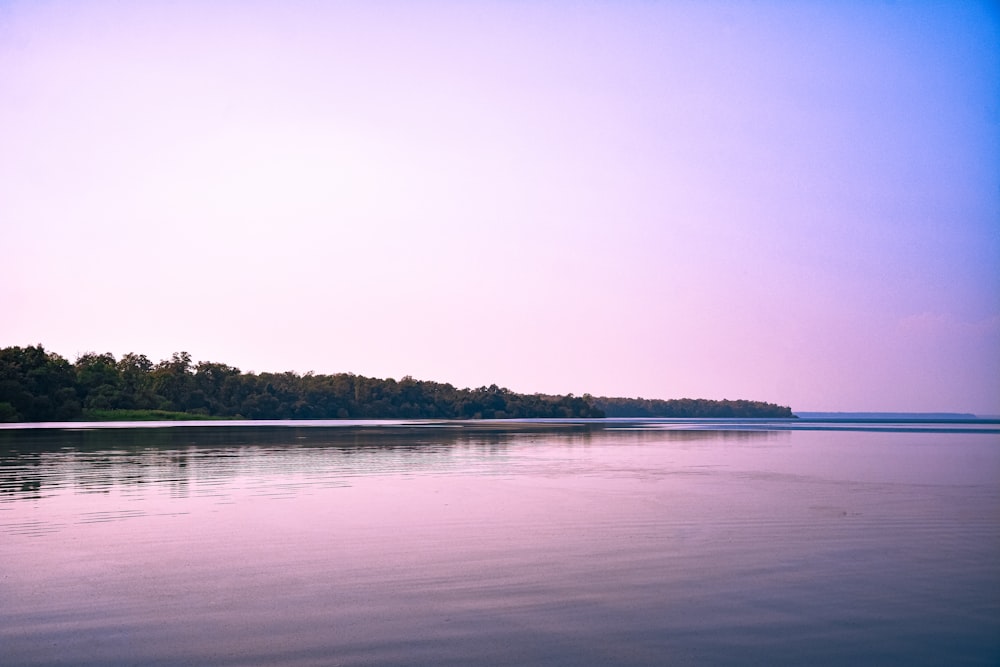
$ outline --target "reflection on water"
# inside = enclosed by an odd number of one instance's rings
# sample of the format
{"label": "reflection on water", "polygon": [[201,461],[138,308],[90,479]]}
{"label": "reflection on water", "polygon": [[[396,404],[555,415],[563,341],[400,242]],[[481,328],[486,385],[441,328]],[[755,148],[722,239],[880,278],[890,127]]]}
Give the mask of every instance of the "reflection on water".
{"label": "reflection on water", "polygon": [[204,427],[121,430],[90,428],[0,431],[0,495],[35,499],[58,488],[72,488],[76,493],[105,492],[112,487],[147,484],[166,485],[179,496],[190,492],[192,481],[197,488],[217,486],[224,478],[252,474],[265,475],[276,480],[291,472],[302,477],[302,483],[346,483],[355,476],[430,471],[443,475],[452,470],[488,474],[511,470],[505,451],[514,438],[522,445],[555,438],[565,446],[586,446],[595,440],[626,437],[632,441],[665,441],[673,443],[723,440],[744,441],[777,437],[774,432],[759,430],[659,430],[661,423],[616,426],[610,429],[578,424],[553,425],[545,423],[509,430],[497,427],[459,428],[448,427],[316,428]]}
{"label": "reflection on water", "polygon": [[555,664],[570,665],[747,664],[997,664],[1000,647],[1000,439],[991,426],[894,425],[877,431],[754,423],[619,420],[596,424],[564,423],[393,425],[329,428],[182,427],[105,430],[0,430],[0,664],[316,664]]}

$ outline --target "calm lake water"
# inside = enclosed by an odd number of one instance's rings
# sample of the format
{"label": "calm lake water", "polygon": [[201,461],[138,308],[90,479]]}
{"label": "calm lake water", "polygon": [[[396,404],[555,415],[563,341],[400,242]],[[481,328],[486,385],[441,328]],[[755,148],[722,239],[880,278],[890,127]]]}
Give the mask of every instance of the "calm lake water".
{"label": "calm lake water", "polygon": [[82,430],[0,429],[0,665],[1000,665],[1000,423],[699,422],[666,420],[634,422],[404,425],[393,423],[301,427],[256,425]]}

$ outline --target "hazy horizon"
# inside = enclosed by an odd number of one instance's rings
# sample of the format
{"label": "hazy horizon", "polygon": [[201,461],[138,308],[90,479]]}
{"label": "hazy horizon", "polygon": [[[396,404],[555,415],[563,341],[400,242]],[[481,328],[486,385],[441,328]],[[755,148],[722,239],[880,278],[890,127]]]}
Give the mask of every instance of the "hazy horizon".
{"label": "hazy horizon", "polygon": [[[879,415],[910,414],[914,415],[927,414],[971,414],[981,418],[1000,418],[1000,414],[976,413],[970,411],[944,410],[930,410],[910,411],[884,410],[878,411],[841,409],[843,410],[799,409],[792,405],[792,410],[797,416],[806,415]],[[642,396],[634,394],[621,394],[614,397],[669,400],[674,399],[741,400],[759,400],[752,396],[727,396],[723,397],[707,396]],[[446,379],[415,377],[414,380],[436,382],[443,384],[448,383],[460,389],[467,389],[494,384],[488,380],[470,385],[459,385]],[[250,369],[240,368],[240,372],[257,373],[277,373],[292,372],[302,376],[303,372],[292,369]],[[82,354],[110,352],[106,351],[89,350],[69,356],[48,348],[42,344],[46,352],[58,354],[71,362],[75,361]],[[580,396],[587,394],[597,397],[613,397],[613,396],[584,391],[562,392]],[[225,359],[205,359],[191,358],[192,367],[203,361],[226,363]],[[376,379],[401,381],[405,376],[383,376]],[[544,392],[521,391],[511,387],[503,387],[521,393],[548,393]],[[340,373],[350,373],[350,371],[330,371],[322,374],[334,375]],[[170,359],[150,359],[154,363]],[[136,354],[144,354],[137,350],[129,350]],[[118,360],[122,355],[114,354]]]}
{"label": "hazy horizon", "polygon": [[803,411],[1000,413],[1000,6],[984,2],[519,2],[148,2],[42,1],[0,3],[0,347],[40,344],[72,361],[82,352],[145,353],[154,363],[179,351],[249,371],[339,373],[439,381],[466,388],[495,383],[523,393],[762,400]]}

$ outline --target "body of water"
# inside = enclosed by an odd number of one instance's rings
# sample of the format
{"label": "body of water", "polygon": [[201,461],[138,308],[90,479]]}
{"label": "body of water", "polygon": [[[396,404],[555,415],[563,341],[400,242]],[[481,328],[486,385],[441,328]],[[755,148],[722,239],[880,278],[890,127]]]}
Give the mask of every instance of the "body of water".
{"label": "body of water", "polygon": [[0,429],[0,665],[888,665],[996,665],[1000,658],[1000,424],[984,422],[923,422],[602,420],[593,422],[381,423],[206,425],[107,429],[85,424],[68,428]]}

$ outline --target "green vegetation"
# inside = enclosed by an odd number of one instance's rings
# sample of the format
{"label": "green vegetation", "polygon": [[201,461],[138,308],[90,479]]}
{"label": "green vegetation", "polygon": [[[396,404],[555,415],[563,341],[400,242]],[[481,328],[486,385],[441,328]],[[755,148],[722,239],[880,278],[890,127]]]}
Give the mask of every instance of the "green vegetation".
{"label": "green vegetation", "polygon": [[652,417],[675,418],[791,418],[795,416],[789,407],[759,401],[737,400],[678,399],[666,400],[635,398],[599,397],[592,400],[593,405],[604,412],[606,417]]}
{"label": "green vegetation", "polygon": [[181,351],[154,365],[146,356],[130,353],[117,360],[112,354],[85,353],[73,364],[40,346],[0,348],[0,421],[51,421],[222,418],[253,419],[423,418],[427,419],[544,418],[602,417],[602,413],[582,397],[519,394],[495,385],[460,390],[449,384],[413,380],[378,379],[348,374],[245,373],[226,364],[210,362],[193,363],[190,354]]}
{"label": "green vegetation", "polygon": [[400,380],[371,378],[351,374],[243,373],[237,368],[214,362],[193,363],[189,352],[178,352],[154,365],[145,355],[130,353],[117,360],[111,353],[85,353],[73,364],[40,346],[0,348],[0,422],[180,420],[185,419],[478,419],[640,417],[793,417],[790,408],[759,402],[682,399],[669,401],[565,395],[520,394],[494,385],[465,390],[446,384],[404,377]]}
{"label": "green vegetation", "polygon": [[176,421],[225,419],[225,417],[197,414],[185,412],[158,410],[124,409],[83,409],[82,414],[82,419],[88,421]]}

